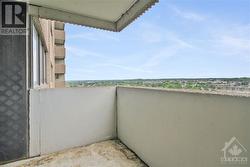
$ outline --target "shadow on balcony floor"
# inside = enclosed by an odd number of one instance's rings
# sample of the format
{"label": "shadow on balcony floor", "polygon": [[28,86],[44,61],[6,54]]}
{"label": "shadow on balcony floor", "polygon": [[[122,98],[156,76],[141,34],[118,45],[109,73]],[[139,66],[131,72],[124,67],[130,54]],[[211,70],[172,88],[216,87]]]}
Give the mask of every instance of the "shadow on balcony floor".
{"label": "shadow on balcony floor", "polygon": [[118,140],[110,140],[102,142],[83,147],[79,147],[62,151],[60,152],[50,154],[39,157],[29,159],[7,164],[2,166],[3,167],[61,167],[101,167],[147,167],[139,158],[124,145]]}

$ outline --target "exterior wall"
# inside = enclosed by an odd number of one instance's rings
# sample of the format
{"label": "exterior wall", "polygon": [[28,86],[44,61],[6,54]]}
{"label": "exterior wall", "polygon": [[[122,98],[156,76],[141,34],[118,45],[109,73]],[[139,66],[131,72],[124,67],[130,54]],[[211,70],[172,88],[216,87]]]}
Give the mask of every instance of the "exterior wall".
{"label": "exterior wall", "polygon": [[[250,97],[239,97],[207,94],[178,92],[162,90],[130,88],[123,88],[119,87],[117,90],[117,99],[118,137],[144,161],[150,166],[155,167],[167,167],[165,166],[178,167],[182,166],[189,167],[196,167],[200,166],[207,167],[218,167],[222,166],[220,160],[223,155],[221,150],[224,146],[225,142],[227,142],[234,136],[238,138],[242,145],[249,149],[250,147],[250,135],[249,131],[250,113]],[[248,159],[250,158],[248,152]]]}
{"label": "exterior wall", "polygon": [[47,79],[47,85],[43,86],[46,88],[54,88],[55,86],[55,51],[54,39],[55,41],[54,28],[54,21],[42,19],[39,19],[39,24],[41,25],[42,31],[40,31],[40,36],[42,36],[45,38],[45,42],[44,45],[46,45],[47,49],[46,56],[47,60],[46,64],[46,68],[47,74],[46,73]]}
{"label": "exterior wall", "polygon": [[26,36],[6,36],[0,35],[0,164],[5,161],[8,161],[27,157],[28,151],[28,113],[26,105],[27,103],[27,91],[26,58]]}
{"label": "exterior wall", "polygon": [[102,88],[75,88],[51,89],[31,90],[30,93],[30,156],[35,156],[78,146],[90,144],[96,142],[113,138],[116,136],[115,126],[116,96],[116,88],[112,87],[106,87]]}
{"label": "exterior wall", "polygon": [[57,21],[55,23],[55,57],[56,69],[55,73],[56,77],[55,87],[59,88],[61,87],[65,87],[65,74],[66,70],[65,65],[65,46],[64,48],[65,38],[64,23]]}
{"label": "exterior wall", "polygon": [[45,88],[65,87],[65,73],[66,69],[65,64],[65,49],[64,45],[65,37],[64,27],[64,23],[56,21],[54,21],[43,19],[39,19],[39,21],[35,23],[38,24],[37,27],[41,26],[41,30],[39,31],[39,35],[46,40],[43,41],[45,46],[47,47],[46,58],[47,56],[46,68],[47,66],[46,72],[47,70],[47,84],[40,87]]}

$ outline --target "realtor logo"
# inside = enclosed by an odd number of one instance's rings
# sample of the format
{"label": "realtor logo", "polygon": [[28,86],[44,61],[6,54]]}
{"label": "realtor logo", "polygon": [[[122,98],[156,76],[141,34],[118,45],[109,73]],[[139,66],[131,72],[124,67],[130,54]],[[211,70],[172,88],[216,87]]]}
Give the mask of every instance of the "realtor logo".
{"label": "realtor logo", "polygon": [[224,164],[247,164],[247,155],[246,157],[247,150],[239,141],[236,137],[232,137],[230,141],[229,142],[225,142],[225,146],[224,147],[221,151],[223,152],[223,157],[221,157],[221,163]]}
{"label": "realtor logo", "polygon": [[23,2],[9,1],[4,1],[0,0],[0,11],[1,15],[0,20],[0,35],[26,35],[26,26],[27,8],[27,4]]}

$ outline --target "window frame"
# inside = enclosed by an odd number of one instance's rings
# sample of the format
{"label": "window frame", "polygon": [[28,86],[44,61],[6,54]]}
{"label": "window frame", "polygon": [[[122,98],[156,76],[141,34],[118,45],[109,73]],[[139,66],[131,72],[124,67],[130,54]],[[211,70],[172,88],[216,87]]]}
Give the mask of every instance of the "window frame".
{"label": "window frame", "polygon": [[[32,84],[32,88],[36,88],[39,87],[40,83],[39,70],[40,66],[39,59],[39,49],[38,40],[39,42],[38,31],[37,31],[34,23],[32,20],[31,24],[32,30],[31,29],[32,34],[31,38],[32,40],[31,44],[32,52],[31,51],[32,62],[31,60],[32,68],[31,67],[32,76],[31,74],[32,78],[31,82]],[[36,55],[34,54],[35,52],[36,54]]]}
{"label": "window frame", "polygon": [[[42,34],[37,27],[36,23],[33,18],[32,18],[30,22],[30,45],[31,51],[30,58],[31,62],[30,69],[30,77],[31,75],[30,87],[34,89],[48,87],[47,70],[47,57],[48,53],[46,48],[44,47],[45,45],[43,40],[42,39]],[[36,44],[36,50],[35,52],[34,50]],[[38,54],[34,57],[34,53]],[[38,60],[34,60],[34,58],[36,58]]]}

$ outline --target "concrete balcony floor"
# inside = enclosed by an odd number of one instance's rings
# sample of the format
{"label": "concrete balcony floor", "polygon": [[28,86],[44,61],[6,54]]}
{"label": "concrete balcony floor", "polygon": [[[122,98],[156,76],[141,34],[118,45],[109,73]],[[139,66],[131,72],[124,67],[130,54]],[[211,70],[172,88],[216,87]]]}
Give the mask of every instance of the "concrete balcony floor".
{"label": "concrete balcony floor", "polygon": [[146,167],[146,165],[132,152],[124,145],[118,140],[110,140],[106,141],[97,143],[87,146],[74,148],[42,156],[20,161],[15,162],[4,165],[1,167]]}

